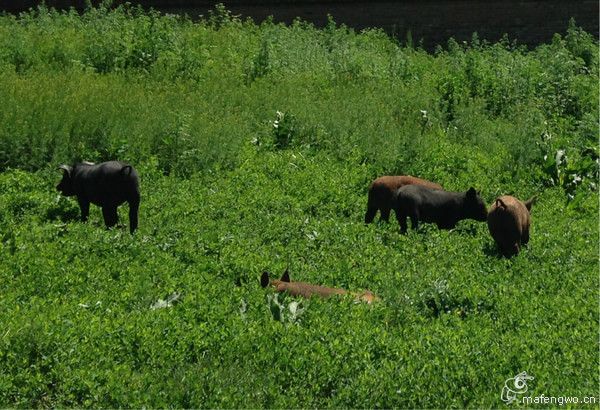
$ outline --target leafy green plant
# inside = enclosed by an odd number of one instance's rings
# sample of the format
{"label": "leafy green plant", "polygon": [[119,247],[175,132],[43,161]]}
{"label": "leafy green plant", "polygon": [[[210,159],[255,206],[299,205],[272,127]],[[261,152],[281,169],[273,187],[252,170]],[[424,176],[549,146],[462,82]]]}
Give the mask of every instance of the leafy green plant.
{"label": "leafy green plant", "polygon": [[286,301],[285,294],[277,293],[267,295],[267,303],[274,319],[283,323],[297,324],[299,321],[306,307],[303,307],[302,303],[297,301],[293,300],[288,303]]}
{"label": "leafy green plant", "polygon": [[278,148],[285,148],[289,146],[294,138],[297,137],[297,130],[298,126],[297,121],[292,114],[288,114],[278,111],[276,113],[276,119],[271,122],[274,144]]}

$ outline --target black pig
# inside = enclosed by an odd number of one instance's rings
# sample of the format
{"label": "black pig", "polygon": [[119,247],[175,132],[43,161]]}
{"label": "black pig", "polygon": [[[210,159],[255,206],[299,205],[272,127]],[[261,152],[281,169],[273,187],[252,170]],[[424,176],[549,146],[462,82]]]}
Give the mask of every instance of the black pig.
{"label": "black pig", "polygon": [[105,223],[108,228],[114,226],[118,220],[117,207],[125,202],[129,204],[130,233],[134,232],[138,225],[138,211],[140,199],[139,180],[137,172],[131,165],[116,161],[109,161],[98,164],[86,162],[76,164],[72,166],[62,165],[58,168],[63,171],[63,178],[57,186],[57,190],[66,196],[76,196],[81,210],[81,217],[84,222],[88,220],[90,203],[101,206]]}
{"label": "black pig", "polygon": [[434,223],[441,229],[451,229],[455,227],[458,221],[465,219],[474,219],[478,221],[487,221],[487,207],[472,186],[466,193],[451,192],[435,190],[419,185],[406,185],[396,190],[396,214],[402,233],[406,233],[407,229],[406,217],[410,217],[413,230],[417,229],[419,221]]}

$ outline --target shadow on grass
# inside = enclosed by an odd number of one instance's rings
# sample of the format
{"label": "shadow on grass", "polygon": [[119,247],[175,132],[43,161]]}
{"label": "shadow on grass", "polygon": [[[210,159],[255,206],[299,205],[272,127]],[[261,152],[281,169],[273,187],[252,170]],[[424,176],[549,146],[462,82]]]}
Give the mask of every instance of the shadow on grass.
{"label": "shadow on grass", "polygon": [[45,214],[45,219],[49,221],[55,221],[68,222],[79,221],[81,220],[80,211],[77,207],[65,207],[58,205],[48,208]]}
{"label": "shadow on grass", "polygon": [[503,259],[504,257],[500,251],[499,250],[495,243],[486,242],[483,247],[483,252],[486,256],[491,257],[497,259]]}

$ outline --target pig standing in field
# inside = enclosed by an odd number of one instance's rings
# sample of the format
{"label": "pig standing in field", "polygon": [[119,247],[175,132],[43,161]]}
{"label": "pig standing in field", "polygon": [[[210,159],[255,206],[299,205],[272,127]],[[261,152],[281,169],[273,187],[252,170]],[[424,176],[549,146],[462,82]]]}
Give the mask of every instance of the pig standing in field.
{"label": "pig standing in field", "polygon": [[406,218],[410,217],[413,230],[417,229],[419,221],[437,224],[439,229],[451,229],[455,227],[458,221],[465,219],[473,219],[479,221],[487,221],[487,207],[474,188],[470,188],[466,193],[452,192],[431,189],[420,185],[407,185],[400,188],[396,191],[395,205],[398,221],[401,227],[401,232],[406,234],[407,228]]}
{"label": "pig standing in field", "polygon": [[524,203],[518,199],[512,196],[505,195],[497,198],[491,207],[487,218],[488,226],[490,232],[502,254],[508,258],[519,253],[521,246],[527,244],[529,240],[530,215],[531,207],[535,200],[535,196]]}
{"label": "pig standing in field", "polygon": [[261,278],[261,286],[265,288],[270,285],[278,292],[287,292],[294,296],[301,296],[305,298],[309,298],[315,295],[325,298],[334,295],[340,295],[349,294],[355,297],[357,301],[365,302],[369,304],[381,300],[371,292],[367,290],[361,293],[349,292],[347,290],[339,288],[332,288],[301,282],[291,282],[290,279],[288,270],[287,269],[279,280],[274,279],[270,281],[268,272],[263,272]]}
{"label": "pig standing in field", "polygon": [[101,207],[105,223],[107,228],[116,225],[118,220],[117,207],[125,202],[129,204],[130,233],[134,232],[138,225],[138,211],[140,199],[139,180],[136,170],[130,165],[116,161],[109,161],[98,164],[86,162],[76,164],[72,166],[62,165],[58,168],[63,171],[63,178],[57,186],[57,190],[66,196],[76,196],[81,210],[81,216],[84,223],[88,219],[90,202]]}
{"label": "pig standing in field", "polygon": [[373,181],[369,187],[367,210],[365,216],[365,223],[367,224],[372,222],[378,210],[380,210],[381,216],[381,220],[388,222],[390,211],[394,206],[394,197],[395,193],[400,187],[411,184],[420,185],[433,189],[443,190],[442,186],[436,183],[412,176],[381,176]]}

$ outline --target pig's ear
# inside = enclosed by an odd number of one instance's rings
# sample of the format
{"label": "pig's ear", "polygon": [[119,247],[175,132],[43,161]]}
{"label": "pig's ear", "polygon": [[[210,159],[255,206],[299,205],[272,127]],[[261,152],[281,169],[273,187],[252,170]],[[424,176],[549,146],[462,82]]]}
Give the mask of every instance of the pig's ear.
{"label": "pig's ear", "polygon": [[289,271],[289,270],[287,267],[286,269],[282,276],[280,280],[283,282],[290,282]]}
{"label": "pig's ear", "polygon": [[470,187],[466,194],[466,195],[468,199],[472,199],[476,198],[477,194],[476,190],[472,187]]}
{"label": "pig's ear", "polygon": [[526,207],[528,211],[531,211],[531,208],[533,204],[537,201],[537,196],[533,196],[533,197],[526,201],[525,204]]}
{"label": "pig's ear", "polygon": [[262,275],[261,276],[261,287],[265,288],[266,287],[269,285],[269,274],[267,271],[263,271]]}
{"label": "pig's ear", "polygon": [[73,167],[63,164],[58,167],[58,169],[62,170],[67,177],[69,177],[71,176],[72,168]]}
{"label": "pig's ear", "polygon": [[131,165],[126,165],[122,167],[121,172],[122,174],[127,175],[131,175],[132,169],[133,169]]}

